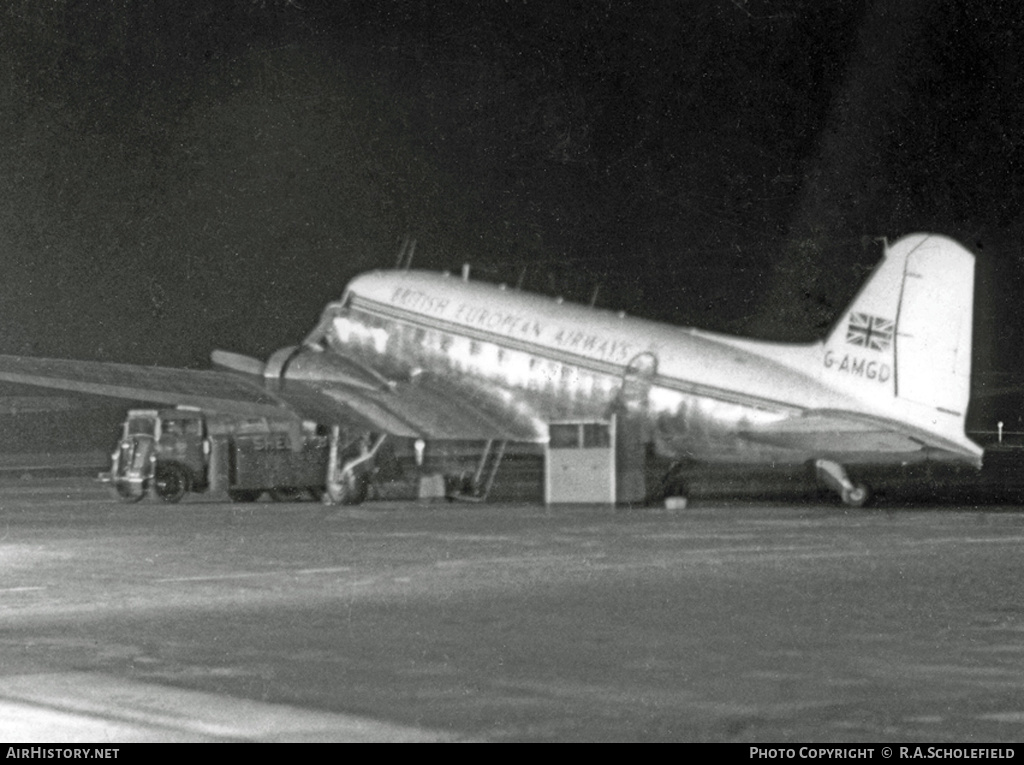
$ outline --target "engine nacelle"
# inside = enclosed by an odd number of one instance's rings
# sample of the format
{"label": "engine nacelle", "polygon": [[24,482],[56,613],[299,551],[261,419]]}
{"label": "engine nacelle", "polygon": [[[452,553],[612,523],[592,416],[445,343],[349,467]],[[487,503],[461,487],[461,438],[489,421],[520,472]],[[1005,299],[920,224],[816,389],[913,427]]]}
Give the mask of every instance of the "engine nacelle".
{"label": "engine nacelle", "polygon": [[265,378],[307,382],[314,385],[326,383],[346,384],[371,390],[386,390],[390,388],[390,383],[373,370],[351,359],[333,352],[308,346],[282,348],[273,354],[268,360],[264,374]]}
{"label": "engine nacelle", "polygon": [[268,381],[292,380],[306,382],[314,385],[328,383],[344,384],[372,390],[388,390],[392,384],[373,370],[353,360],[330,351],[304,345],[284,347],[274,352],[265,363],[241,354],[217,350],[212,353],[214,367],[261,377]]}

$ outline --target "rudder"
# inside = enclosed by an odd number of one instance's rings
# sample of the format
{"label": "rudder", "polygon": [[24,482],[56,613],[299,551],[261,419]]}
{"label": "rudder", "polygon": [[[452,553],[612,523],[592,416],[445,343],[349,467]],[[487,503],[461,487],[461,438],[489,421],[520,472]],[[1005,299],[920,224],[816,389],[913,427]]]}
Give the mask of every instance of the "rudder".
{"label": "rudder", "polygon": [[[974,256],[958,244],[944,237],[928,236],[907,250],[896,342],[897,365],[896,395],[900,398],[933,407],[949,414],[964,416],[969,403],[972,347],[974,281]],[[905,239],[896,244],[910,243]]]}

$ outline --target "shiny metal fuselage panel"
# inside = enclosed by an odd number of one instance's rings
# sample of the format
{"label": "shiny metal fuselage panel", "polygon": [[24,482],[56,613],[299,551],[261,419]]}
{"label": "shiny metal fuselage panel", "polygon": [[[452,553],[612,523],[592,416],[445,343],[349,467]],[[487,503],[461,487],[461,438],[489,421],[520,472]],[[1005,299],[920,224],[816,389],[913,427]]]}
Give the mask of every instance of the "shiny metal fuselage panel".
{"label": "shiny metal fuselage panel", "polygon": [[606,418],[614,411],[645,423],[647,439],[667,456],[722,462],[801,462],[822,454],[746,438],[744,434],[812,411],[853,409],[855,404],[815,378],[702,333],[440,274],[398,271],[363,274],[350,284],[343,301],[327,307],[322,322],[326,345],[397,380],[421,380],[433,386],[442,384],[496,415],[510,411],[544,422]]}

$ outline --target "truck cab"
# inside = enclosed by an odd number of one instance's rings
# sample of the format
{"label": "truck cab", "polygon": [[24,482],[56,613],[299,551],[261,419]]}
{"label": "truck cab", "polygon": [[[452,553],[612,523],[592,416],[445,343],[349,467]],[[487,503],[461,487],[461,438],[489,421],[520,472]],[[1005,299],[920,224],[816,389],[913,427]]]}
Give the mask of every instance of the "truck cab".
{"label": "truck cab", "polygon": [[206,467],[209,444],[207,440],[205,416],[200,411],[184,409],[158,410],[141,409],[129,411],[123,426],[121,439],[112,455],[112,468],[109,474],[101,474],[100,480],[111,484],[118,497],[126,501],[139,501],[150,489],[159,498],[168,502],[177,502],[187,491],[202,490],[207,484]]}

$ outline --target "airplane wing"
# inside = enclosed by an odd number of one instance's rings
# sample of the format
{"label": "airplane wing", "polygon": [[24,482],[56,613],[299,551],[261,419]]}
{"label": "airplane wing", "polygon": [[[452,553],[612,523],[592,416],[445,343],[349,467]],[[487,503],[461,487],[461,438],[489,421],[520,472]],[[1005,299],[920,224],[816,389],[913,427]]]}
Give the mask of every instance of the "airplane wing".
{"label": "airplane wing", "polygon": [[189,406],[241,416],[265,416],[309,419],[324,424],[341,424],[408,437],[431,439],[502,440],[537,441],[544,437],[535,424],[525,418],[510,417],[508,412],[495,413],[484,399],[423,379],[383,389],[374,389],[334,382],[318,385],[296,381],[267,381],[256,375],[222,371],[151,367],[112,363],[0,355],[0,381],[4,381],[137,401]]}
{"label": "airplane wing", "polygon": [[529,417],[517,416],[506,407],[500,407],[477,391],[453,388],[451,383],[431,380],[426,374],[414,381],[399,383],[384,391],[338,385],[323,388],[323,394],[339,402],[357,416],[376,424],[378,429],[400,436],[452,440],[485,440],[489,439],[534,442],[546,441],[546,429]]}

